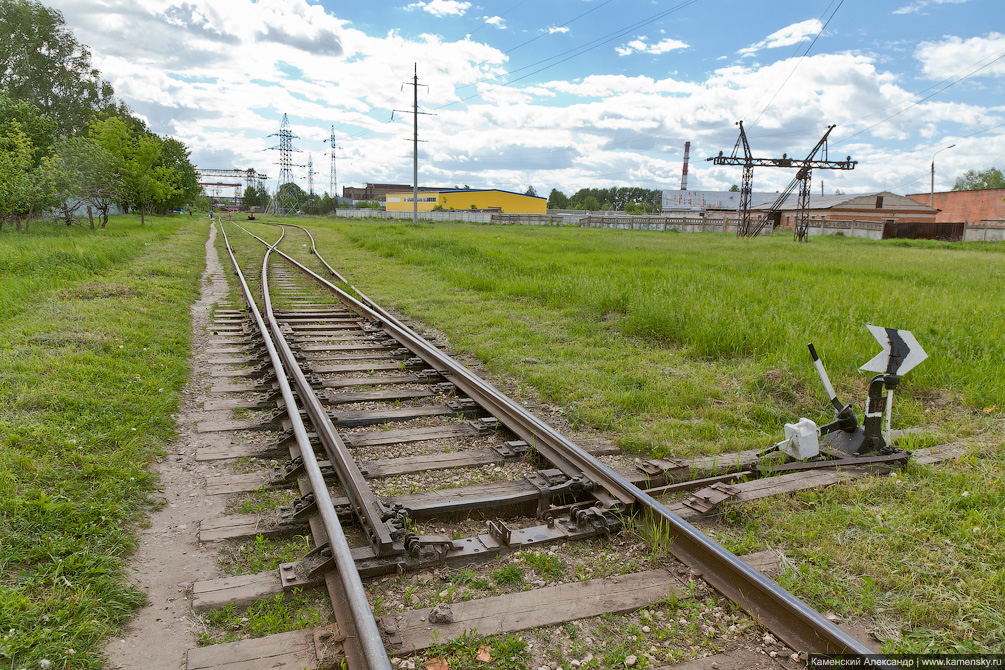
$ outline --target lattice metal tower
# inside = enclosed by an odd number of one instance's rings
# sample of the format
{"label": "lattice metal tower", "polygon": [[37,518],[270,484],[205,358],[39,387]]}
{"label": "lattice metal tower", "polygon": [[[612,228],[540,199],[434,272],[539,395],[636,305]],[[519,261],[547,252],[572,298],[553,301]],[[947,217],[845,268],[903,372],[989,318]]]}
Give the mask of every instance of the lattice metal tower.
{"label": "lattice metal tower", "polygon": [[334,130],[333,124],[329,139],[324,140],[329,144],[330,149],[329,153],[330,157],[330,195],[337,203],[337,182],[336,159],[335,150],[343,148],[337,145]]}
{"label": "lattice metal tower", "polygon": [[285,216],[295,213],[299,216],[300,206],[296,191],[290,187],[284,188],[285,185],[295,183],[292,172],[292,167],[304,167],[299,165],[293,165],[292,153],[300,151],[293,147],[293,139],[299,139],[290,129],[287,114],[283,114],[280,130],[275,134],[269,136],[279,136],[279,145],[270,149],[278,149],[280,153],[279,163],[280,171],[277,190],[272,209],[276,216]]}
{"label": "lattice metal tower", "polygon": [[314,170],[313,163],[312,154],[309,154],[308,165],[308,200],[305,211],[311,214],[318,214],[317,199],[314,188],[314,175],[319,174],[319,172]]}
{"label": "lattice metal tower", "polygon": [[314,174],[317,174],[314,169],[313,166],[312,154],[309,154],[308,163],[308,196],[313,199],[314,195]]}

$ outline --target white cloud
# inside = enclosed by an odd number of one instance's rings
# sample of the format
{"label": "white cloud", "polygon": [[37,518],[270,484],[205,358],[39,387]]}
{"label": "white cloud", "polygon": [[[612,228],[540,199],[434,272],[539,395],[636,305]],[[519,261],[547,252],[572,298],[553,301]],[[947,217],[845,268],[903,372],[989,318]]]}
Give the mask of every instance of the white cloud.
{"label": "white cloud", "polygon": [[490,17],[483,17],[486,24],[492,25],[497,27],[500,29],[506,29],[505,21],[502,17],[498,16],[494,16]]}
{"label": "white cloud", "polygon": [[471,3],[458,0],[430,0],[413,3],[406,6],[407,10],[420,9],[435,16],[440,16],[455,15],[460,16],[464,14],[471,5]]}
{"label": "white cloud", "polygon": [[652,54],[656,55],[666,53],[675,50],[687,48],[690,45],[681,41],[669,38],[664,39],[655,44],[648,44],[646,36],[639,36],[625,44],[614,48],[616,53],[621,56],[626,56],[636,52]]}
{"label": "white cloud", "polygon": [[[973,67],[978,67],[1005,55],[1005,33],[990,33],[986,36],[963,39],[957,36],[949,36],[940,41],[922,42],[915,51],[915,57],[921,64],[923,73],[929,78],[942,79],[969,72]],[[978,72],[976,76],[992,76],[1005,74],[1005,57]]]}
{"label": "white cloud", "polygon": [[917,0],[917,1],[894,10],[892,13],[896,15],[915,13],[919,13],[927,6],[933,4],[939,5],[944,4],[961,4],[966,2],[969,0]]}
{"label": "white cloud", "polygon": [[822,30],[823,25],[819,19],[811,19],[787,26],[769,35],[763,40],[745,48],[741,49],[737,52],[743,56],[751,55],[765,48],[775,48],[793,45],[805,40],[810,39]]}
{"label": "white cloud", "polygon": [[[734,146],[736,119],[746,119],[753,149],[759,155],[797,155],[810,149],[830,122],[839,124],[831,138],[832,153],[862,161],[856,171],[827,177],[827,185],[850,192],[876,190],[904,179],[931,157],[905,160],[887,138],[922,145],[924,134],[941,140],[952,129],[962,135],[1000,123],[1005,106],[983,107],[959,102],[928,100],[873,128],[868,127],[917,97],[877,57],[863,52],[807,56],[793,74],[791,58],[761,66],[747,61],[703,75],[630,76],[610,73],[499,88],[479,82],[506,75],[507,57],[500,50],[468,38],[452,41],[432,35],[367,34],[308,0],[229,0],[224,12],[218,0],[50,0],[65,16],[80,41],[90,46],[95,62],[123,100],[149,121],[153,131],[173,135],[187,144],[199,166],[253,168],[276,177],[275,137],[282,113],[290,113],[303,163],[312,151],[316,167],[324,165],[322,140],[337,126],[339,184],[411,180],[411,116],[390,120],[390,110],[411,107],[411,90],[400,85],[412,77],[412,62],[419,61],[420,108],[438,115],[420,118],[420,183],[438,185],[467,184],[523,191],[531,183],[540,191],[632,183],[650,187],[679,185],[683,141],[692,141],[692,187],[726,188],[740,179],[737,170],[713,167],[700,159]],[[948,38],[918,47],[916,57],[927,69],[959,58],[965,66],[997,46],[998,33],[970,39]],[[962,154],[965,140],[947,157],[964,169],[967,158],[1005,154],[1005,136],[975,137],[971,154]],[[660,42],[637,36],[622,46],[631,53],[659,53],[687,47],[660,34]],[[791,177],[782,171],[761,171],[755,177],[758,190],[781,189]],[[752,123],[780,82],[792,76],[756,124]],[[777,31],[763,45],[794,39],[800,30]],[[315,183],[328,184],[325,173]]]}
{"label": "white cloud", "polygon": [[566,26],[555,26],[547,28],[548,34],[563,33],[567,33],[571,30]]}

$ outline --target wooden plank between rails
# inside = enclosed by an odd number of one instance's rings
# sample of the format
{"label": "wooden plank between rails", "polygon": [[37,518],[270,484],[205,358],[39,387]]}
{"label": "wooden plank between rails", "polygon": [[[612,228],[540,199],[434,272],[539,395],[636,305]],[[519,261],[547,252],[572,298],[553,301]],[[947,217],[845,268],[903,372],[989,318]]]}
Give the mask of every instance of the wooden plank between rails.
{"label": "wooden plank between rails", "polygon": [[430,607],[382,617],[378,621],[388,636],[387,650],[393,654],[408,653],[460,637],[466,632],[476,631],[481,634],[497,634],[513,632],[606,614],[615,614],[636,610],[665,598],[672,592],[677,599],[689,597],[681,580],[664,569],[658,569],[645,572],[565,584],[500,596],[453,603],[449,605],[453,620],[448,623],[429,623]]}
{"label": "wooden plank between rails", "polygon": [[318,660],[315,652],[314,629],[309,629],[278,634],[265,637],[190,649],[187,654],[187,670],[300,670],[318,667]]}

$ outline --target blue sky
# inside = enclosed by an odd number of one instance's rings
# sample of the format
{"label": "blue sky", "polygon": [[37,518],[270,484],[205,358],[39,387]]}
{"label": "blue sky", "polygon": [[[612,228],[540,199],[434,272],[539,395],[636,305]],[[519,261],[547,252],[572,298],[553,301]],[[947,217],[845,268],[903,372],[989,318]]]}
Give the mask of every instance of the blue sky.
{"label": "blue sky", "polygon": [[[964,170],[1005,166],[1005,4],[1000,0],[820,0],[756,2],[732,0],[556,0],[352,2],[282,0],[54,0],[79,40],[91,47],[94,61],[121,97],[159,133],[176,136],[190,147],[199,167],[256,169],[278,176],[275,133],[285,112],[297,136],[298,163],[314,159],[316,192],[329,190],[330,172],[328,137],[335,126],[338,186],[411,181],[411,116],[392,111],[410,109],[412,64],[418,62],[420,110],[434,114],[420,117],[420,184],[548,191],[623,185],[678,189],[684,143],[691,141],[690,188],[723,189],[740,180],[739,168],[714,167],[703,159],[734,147],[737,120],[742,118],[755,156],[805,155],[832,122],[830,157],[859,160],[854,172],[815,172],[813,192],[862,192],[886,189],[903,194],[928,191],[932,158],[936,151],[936,190],[946,190]],[[778,190],[792,178],[790,171],[765,169],[755,172],[754,190]],[[307,188],[307,169],[296,169],[297,182]]]}

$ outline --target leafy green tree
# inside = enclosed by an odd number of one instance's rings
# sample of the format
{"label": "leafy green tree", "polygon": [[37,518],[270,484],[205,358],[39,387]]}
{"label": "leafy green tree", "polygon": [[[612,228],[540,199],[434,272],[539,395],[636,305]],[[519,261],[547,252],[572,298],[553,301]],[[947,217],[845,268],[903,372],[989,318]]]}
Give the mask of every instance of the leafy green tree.
{"label": "leafy green tree", "polygon": [[42,157],[36,165],[34,161],[34,147],[28,135],[21,129],[20,124],[15,118],[0,127],[0,227],[5,220],[13,220],[17,229],[27,232],[31,220],[35,214],[56,204],[54,198],[55,183],[60,174],[57,162],[51,154]]}
{"label": "leafy green tree", "polygon": [[172,194],[161,204],[164,209],[181,208],[192,203],[201,191],[196,170],[189,160],[190,152],[184,144],[176,139],[169,137],[162,140],[161,151],[161,166],[167,169],[171,175]]}
{"label": "leafy green tree", "polygon": [[537,197],[537,193],[533,185],[529,185],[524,195],[533,196]]}
{"label": "leafy green tree", "polygon": [[728,190],[730,192],[739,192],[739,186],[736,184],[732,184]]}
{"label": "leafy green tree", "polygon": [[92,66],[90,52],[78,42],[66,26],[61,12],[46,7],[36,0],[0,0],[0,52],[0,86],[11,98],[31,103],[54,120],[59,134],[73,134],[83,131],[90,119],[97,111],[112,105],[113,87],[100,78],[100,72]]}
{"label": "leafy green tree", "polygon": [[591,194],[586,196],[584,200],[583,205],[585,209],[591,211],[595,211],[600,210],[600,203],[595,195]]}
{"label": "leafy green tree", "polygon": [[67,206],[73,201],[86,207],[91,230],[95,228],[93,213],[95,209],[102,215],[101,228],[106,227],[110,208],[114,203],[123,199],[122,185],[115,157],[106,149],[86,137],[70,137],[61,139],[57,144],[56,151],[64,177],[61,183],[60,200]]}
{"label": "leafy green tree", "polygon": [[569,198],[563,193],[553,187],[548,199],[547,208],[552,209],[567,209],[569,206]]}
{"label": "leafy green tree", "polygon": [[134,128],[122,118],[117,116],[109,116],[90,124],[89,133],[94,142],[111,153],[116,162],[116,169],[121,177],[122,191],[125,201],[140,211],[141,225],[145,225],[145,216],[155,205],[165,202],[176,193],[173,172],[162,163],[163,142],[160,138],[147,132],[134,136]]}
{"label": "leafy green tree", "polygon": [[295,198],[301,210],[306,206],[308,199],[308,195],[299,185],[294,182],[288,182],[281,185],[277,190],[277,200],[282,201],[283,196],[290,198]]}
{"label": "leafy green tree", "polygon": [[32,163],[37,166],[42,158],[50,153],[55,140],[56,124],[50,116],[44,114],[36,107],[29,103],[22,100],[15,100],[0,90],[0,129],[15,119],[18,123],[20,130],[26,134],[33,146]]}
{"label": "leafy green tree", "polygon": [[956,179],[951,191],[998,189],[999,188],[1005,188],[1005,175],[998,169],[993,167],[982,171],[969,170],[960,177]]}
{"label": "leafy green tree", "polygon": [[252,184],[253,185],[244,190],[242,198],[243,204],[247,208],[254,207],[263,208],[268,205],[269,198],[269,194],[266,188],[262,185]]}

